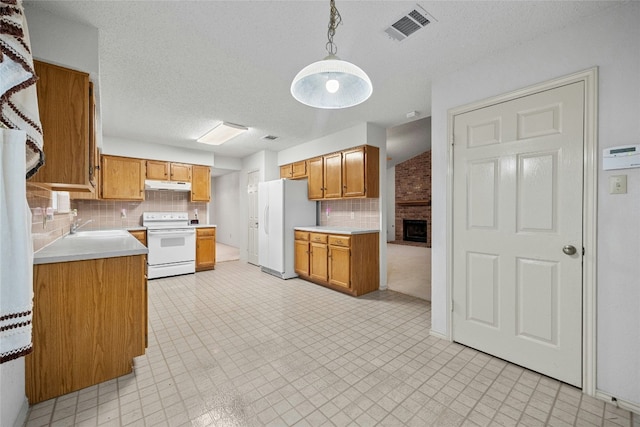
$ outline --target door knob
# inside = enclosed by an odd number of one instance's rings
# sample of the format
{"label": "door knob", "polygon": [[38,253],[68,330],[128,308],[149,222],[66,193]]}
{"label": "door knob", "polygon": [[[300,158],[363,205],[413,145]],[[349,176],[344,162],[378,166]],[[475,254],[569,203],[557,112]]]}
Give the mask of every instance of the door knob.
{"label": "door knob", "polygon": [[576,249],[573,245],[567,245],[562,248],[563,252],[567,255],[572,255],[576,254],[577,250]]}

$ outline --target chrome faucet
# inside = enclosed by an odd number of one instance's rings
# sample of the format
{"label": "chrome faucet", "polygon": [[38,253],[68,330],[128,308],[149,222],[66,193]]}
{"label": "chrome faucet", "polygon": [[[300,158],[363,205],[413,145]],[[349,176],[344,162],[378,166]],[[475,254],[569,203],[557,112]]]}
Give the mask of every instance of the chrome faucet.
{"label": "chrome faucet", "polygon": [[84,223],[81,225],[79,225],[80,219],[77,219],[71,223],[70,230],[70,234],[75,234],[79,228],[80,228],[93,221],[92,219],[88,220]]}

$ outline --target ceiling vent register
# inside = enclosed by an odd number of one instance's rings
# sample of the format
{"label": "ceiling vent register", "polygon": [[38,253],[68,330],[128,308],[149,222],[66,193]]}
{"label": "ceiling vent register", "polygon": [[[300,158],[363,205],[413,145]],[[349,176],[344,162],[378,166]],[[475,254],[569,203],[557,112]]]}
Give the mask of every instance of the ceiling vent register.
{"label": "ceiling vent register", "polygon": [[416,7],[404,15],[402,17],[385,29],[385,33],[392,39],[398,41],[402,41],[420,29],[425,27],[432,22],[436,21],[434,17],[428,13],[420,6],[416,4]]}

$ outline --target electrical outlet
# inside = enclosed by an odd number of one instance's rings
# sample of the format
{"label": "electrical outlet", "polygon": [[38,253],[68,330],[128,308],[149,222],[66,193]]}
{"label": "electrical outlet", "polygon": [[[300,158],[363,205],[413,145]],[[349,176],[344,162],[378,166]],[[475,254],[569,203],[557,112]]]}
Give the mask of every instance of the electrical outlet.
{"label": "electrical outlet", "polygon": [[627,194],[627,175],[618,175],[616,176],[610,176],[609,180],[610,188],[610,194]]}

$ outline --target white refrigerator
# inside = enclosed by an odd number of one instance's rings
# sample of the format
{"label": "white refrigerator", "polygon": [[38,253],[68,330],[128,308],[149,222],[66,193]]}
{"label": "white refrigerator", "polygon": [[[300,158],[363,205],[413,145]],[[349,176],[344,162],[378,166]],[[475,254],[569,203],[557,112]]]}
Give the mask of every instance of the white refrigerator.
{"label": "white refrigerator", "polygon": [[259,183],[258,195],[259,221],[259,263],[262,271],[284,279],[298,277],[294,270],[294,226],[316,226],[316,202],[308,200],[306,179],[301,181],[284,179]]}

